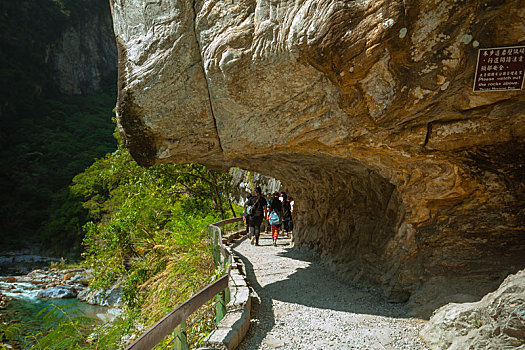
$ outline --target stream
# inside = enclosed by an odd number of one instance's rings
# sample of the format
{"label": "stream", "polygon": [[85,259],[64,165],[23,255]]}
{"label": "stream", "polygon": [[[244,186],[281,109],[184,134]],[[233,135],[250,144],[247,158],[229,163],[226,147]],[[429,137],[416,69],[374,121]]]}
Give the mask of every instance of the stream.
{"label": "stream", "polygon": [[[93,319],[95,323],[105,322],[110,321],[113,317],[112,309],[107,307],[95,305],[91,305],[81,301],[76,298],[56,299],[39,298],[37,294],[39,290],[37,285],[25,282],[21,282],[7,283],[3,281],[7,277],[0,277],[0,288],[3,294],[14,299],[7,303],[6,309],[2,311],[2,320],[9,322],[21,322],[25,325],[32,331],[37,331],[41,330],[44,313],[39,315],[40,311],[56,306],[72,316],[81,315]],[[5,290],[11,288],[10,292]]]}
{"label": "stream", "polygon": [[[61,310],[71,317],[81,316],[90,319],[93,325],[112,321],[119,313],[119,309],[96,305],[91,305],[76,298],[57,299],[43,298],[38,296],[39,291],[50,287],[50,279],[54,278],[54,282],[60,277],[59,284],[65,284],[72,279],[60,271],[45,269],[34,271],[26,275],[18,275],[0,276],[0,298],[9,300],[0,304],[0,322],[6,324],[21,323],[24,334],[37,333],[44,331],[50,327],[56,326],[62,314]],[[21,345],[16,341],[9,342],[4,339],[4,344],[8,343],[15,349]],[[74,288],[86,288],[77,283]],[[34,268],[43,267],[39,263]],[[46,323],[45,318],[51,321]],[[29,269],[22,272],[32,271]],[[2,272],[6,273],[5,268]],[[0,349],[2,343],[0,340]]]}

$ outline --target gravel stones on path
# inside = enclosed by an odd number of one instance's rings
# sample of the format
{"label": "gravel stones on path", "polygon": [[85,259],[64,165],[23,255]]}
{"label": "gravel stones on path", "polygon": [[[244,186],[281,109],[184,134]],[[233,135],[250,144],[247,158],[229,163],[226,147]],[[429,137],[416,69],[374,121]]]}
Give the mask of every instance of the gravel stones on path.
{"label": "gravel stones on path", "polygon": [[389,303],[377,293],[372,290],[342,282],[317,255],[307,250],[290,247],[290,240],[279,237],[278,246],[273,248],[270,234],[261,234],[260,246],[252,246],[249,239],[244,239],[234,246],[235,253],[245,262],[247,277],[257,296],[252,305],[252,317],[250,330],[238,349],[244,350],[265,349],[408,349],[427,349],[418,334],[424,324],[423,320],[407,317],[403,305]]}

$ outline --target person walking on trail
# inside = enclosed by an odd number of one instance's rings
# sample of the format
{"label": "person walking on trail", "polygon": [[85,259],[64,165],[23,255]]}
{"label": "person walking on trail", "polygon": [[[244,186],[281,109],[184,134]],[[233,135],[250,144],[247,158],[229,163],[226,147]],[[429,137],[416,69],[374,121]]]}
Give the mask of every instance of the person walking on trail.
{"label": "person walking on trail", "polygon": [[282,192],[281,195],[283,199],[282,203],[283,209],[283,213],[282,222],[283,230],[285,233],[285,237],[288,237],[289,234],[292,230],[292,207],[290,201],[287,196],[286,192]]}
{"label": "person walking on trail", "polygon": [[[269,220],[265,220],[265,233],[270,233],[271,227],[271,226],[268,221]],[[267,203],[268,208],[270,207],[270,203],[272,198],[272,193],[268,194],[268,198]]]}
{"label": "person walking on trail", "polygon": [[268,222],[271,224],[272,232],[273,245],[277,247],[277,239],[282,220],[283,214],[283,209],[281,201],[279,199],[279,193],[275,192],[271,201],[270,200],[270,205],[268,218]]}
{"label": "person walking on trail", "polygon": [[248,199],[247,204],[246,210],[249,215],[248,217],[249,223],[249,233],[251,240],[251,244],[259,245],[260,229],[261,224],[263,220],[267,214],[267,210],[266,199],[262,195],[261,188],[257,186],[256,191],[256,196],[253,196]]}
{"label": "person walking on trail", "polygon": [[247,235],[249,232],[249,216],[246,210],[247,206],[248,206],[248,202],[252,195],[251,193],[248,193],[243,207],[243,221],[244,221],[246,225],[246,229],[245,231]]}

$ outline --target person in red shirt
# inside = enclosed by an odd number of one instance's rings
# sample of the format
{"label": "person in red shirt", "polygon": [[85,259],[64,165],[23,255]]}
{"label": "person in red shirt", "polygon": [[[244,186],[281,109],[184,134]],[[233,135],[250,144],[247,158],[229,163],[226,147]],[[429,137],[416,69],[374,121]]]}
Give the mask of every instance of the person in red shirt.
{"label": "person in red shirt", "polygon": [[269,213],[267,219],[271,223],[272,233],[273,245],[277,247],[277,243],[276,243],[279,231],[282,221],[283,213],[283,209],[281,201],[279,199],[279,192],[275,192],[270,202],[270,206],[268,211]]}

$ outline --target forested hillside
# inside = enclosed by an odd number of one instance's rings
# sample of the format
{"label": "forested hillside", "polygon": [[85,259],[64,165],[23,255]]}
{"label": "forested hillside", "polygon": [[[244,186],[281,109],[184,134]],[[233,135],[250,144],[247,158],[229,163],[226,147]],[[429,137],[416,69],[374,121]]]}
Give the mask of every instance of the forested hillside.
{"label": "forested hillside", "polygon": [[[62,248],[81,241],[80,232],[84,214],[78,201],[74,201],[67,189],[73,177],[92,163],[95,159],[115,150],[116,144],[113,135],[112,111],[116,97],[116,66],[109,64],[105,67],[103,63],[97,67],[87,66],[85,80],[89,80],[89,74],[101,75],[95,85],[96,89],[82,88],[82,94],[72,95],[64,94],[57,78],[59,69],[83,69],[81,57],[60,67],[56,66],[62,57],[59,51],[65,45],[73,46],[81,55],[98,54],[87,52],[79,26],[91,17],[110,18],[108,1],[102,0],[24,0],[20,1],[0,0],[0,75],[2,79],[0,98],[0,232],[2,239],[2,249],[35,246],[45,243],[45,248],[68,253]],[[66,223],[61,217],[65,208],[70,211],[78,210],[76,218]],[[64,31],[76,32],[82,40],[68,44]],[[67,201],[77,203],[69,206],[62,205]],[[61,241],[59,245],[52,244]]]}

